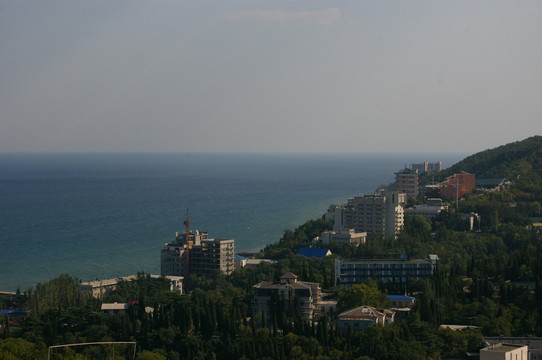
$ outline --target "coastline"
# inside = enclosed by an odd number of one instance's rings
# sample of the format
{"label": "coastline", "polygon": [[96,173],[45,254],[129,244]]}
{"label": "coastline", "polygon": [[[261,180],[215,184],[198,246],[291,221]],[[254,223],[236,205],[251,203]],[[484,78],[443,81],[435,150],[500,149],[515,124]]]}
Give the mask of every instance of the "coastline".
{"label": "coastline", "polygon": [[[433,159],[434,154],[425,154],[413,159],[408,155],[343,155],[285,154],[262,156],[256,154],[232,155],[167,154],[117,155],[113,158],[103,154],[80,155],[31,154],[21,164],[12,159],[8,166],[0,166],[1,197],[6,199],[1,210],[0,227],[8,230],[0,234],[0,244],[4,250],[0,263],[4,273],[0,288],[7,291],[24,290],[66,273],[85,281],[139,272],[159,273],[159,251],[182,227],[182,216],[189,208],[193,226],[215,237],[236,239],[236,251],[258,251],[268,244],[278,241],[286,229],[293,229],[309,219],[321,217],[331,203],[370,191],[392,180],[394,172],[406,163]],[[461,155],[449,155],[447,165],[457,160]],[[0,159],[0,165],[6,164],[5,153]]]}

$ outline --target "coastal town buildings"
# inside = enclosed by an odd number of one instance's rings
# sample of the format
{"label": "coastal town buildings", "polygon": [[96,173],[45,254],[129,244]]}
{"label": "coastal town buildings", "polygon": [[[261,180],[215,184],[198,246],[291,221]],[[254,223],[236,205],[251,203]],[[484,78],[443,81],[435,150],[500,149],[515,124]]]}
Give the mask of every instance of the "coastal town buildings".
{"label": "coastal town buildings", "polygon": [[430,175],[436,172],[438,172],[442,170],[442,163],[443,162],[439,161],[435,163],[424,162],[420,163],[411,164],[411,169],[413,170],[417,170],[419,174],[426,174]]}
{"label": "coastal town buildings", "polygon": [[296,306],[299,306],[299,312],[303,321],[310,321],[319,314],[320,287],[319,283],[299,281],[297,276],[289,271],[281,276],[279,282],[261,282],[253,286],[254,292],[253,306],[254,314],[264,314],[267,321],[272,321],[272,306],[278,306],[277,302],[283,302],[283,307],[288,313],[293,314]]}
{"label": "coastal town buildings", "polygon": [[490,192],[508,188],[511,184],[511,182],[505,178],[498,178],[478,179],[478,177],[475,181],[475,190],[482,192]]}
{"label": "coastal town buildings", "polygon": [[414,307],[416,303],[415,298],[410,296],[404,295],[388,295],[387,297],[388,299],[391,303],[393,308],[412,308]]}
{"label": "coastal town buildings", "polygon": [[395,312],[395,319],[407,320],[409,317],[412,310],[415,306],[416,302],[415,298],[410,296],[404,295],[388,295],[387,297],[389,302],[392,304],[391,310]]}
{"label": "coastal town buildings", "polygon": [[509,345],[522,346],[528,346],[528,360],[542,360],[542,337],[511,337],[499,336],[497,337],[484,337],[484,342],[490,345],[505,344]]}
{"label": "coastal town buildings", "polygon": [[101,308],[102,313],[109,316],[125,316],[127,313],[129,308],[129,304],[127,303],[119,303],[115,302],[113,303],[102,303]]}
{"label": "coastal town buildings", "polygon": [[367,237],[367,232],[356,232],[355,229],[344,229],[339,231],[328,231],[322,232],[320,236],[315,238],[313,242],[325,245],[330,245],[333,241],[340,245],[347,245],[357,246],[361,244],[365,244]]}
{"label": "coastal town buildings", "polygon": [[498,343],[487,347],[480,350],[480,360],[528,360],[528,346],[524,345],[506,344]]}
{"label": "coastal town buildings", "polygon": [[406,201],[406,195],[397,191],[387,191],[383,190],[369,195],[355,197],[349,200],[345,206],[334,206],[329,209],[326,218],[334,220],[334,231],[338,233],[344,230],[354,229],[357,232],[366,232],[368,236],[380,234],[386,237],[396,237],[400,232],[404,225],[404,213],[403,206]]}
{"label": "coastal town buildings", "polygon": [[385,325],[393,323],[395,318],[395,313],[393,310],[383,309],[379,309],[369,306],[364,305],[341,313],[338,316],[338,324],[343,333],[350,329],[354,331],[363,330],[374,324],[380,324]]}
{"label": "coastal town buildings", "polygon": [[445,179],[440,185],[440,197],[447,199],[458,199],[462,197],[467,194],[472,194],[475,188],[475,175],[464,172],[460,172],[462,173],[455,174]]}
{"label": "coastal town buildings", "polygon": [[[142,309],[139,309],[139,301],[132,301],[125,303],[116,303],[118,302],[110,303],[102,303],[101,310],[104,315],[111,316],[118,316],[122,317],[127,315],[129,313],[136,315]],[[149,314],[154,312],[154,308],[150,307],[146,307],[142,310]]]}
{"label": "coastal town buildings", "polygon": [[432,219],[439,215],[443,211],[447,208],[443,205],[414,205],[413,207],[405,209],[405,214],[412,217],[419,216],[424,217],[428,219]]}
{"label": "coastal town buildings", "polygon": [[322,259],[328,256],[332,255],[332,254],[331,250],[324,248],[317,248],[319,247],[313,248],[309,248],[303,247],[298,249],[297,255],[301,255],[310,258],[318,258]]}
{"label": "coastal town buildings", "polygon": [[407,279],[419,280],[428,278],[432,276],[434,268],[438,260],[438,255],[429,255],[428,259],[416,259],[408,260],[404,257],[399,259],[367,259],[347,260],[335,259],[335,285],[351,286],[356,283],[363,282],[369,278],[372,278],[378,281],[389,281],[399,283],[406,283]]}
{"label": "coastal town buildings", "polygon": [[396,190],[401,193],[405,193],[407,196],[407,198],[414,198],[418,197],[419,191],[419,174],[418,170],[413,170],[408,168],[401,171],[395,173],[396,179]]}
{"label": "coastal town buildings", "polygon": [[336,320],[338,314],[337,313],[337,300],[330,299],[326,299],[326,294],[322,294],[322,297],[318,304],[318,313],[321,317],[326,316],[331,320]]}
{"label": "coastal town buildings", "polygon": [[[7,317],[8,322],[10,326],[18,327],[22,326],[32,311],[29,310],[17,309],[0,309],[0,318],[3,316]],[[5,329],[6,324],[0,321],[0,332],[1,334]],[[4,291],[3,293],[9,293]]]}
{"label": "coastal town buildings", "polygon": [[[101,298],[104,294],[109,294],[116,290],[118,283],[122,281],[133,281],[137,279],[137,275],[127,275],[129,276],[124,276],[113,278],[82,282],[80,286],[82,291],[88,292],[92,297],[97,298]],[[175,292],[183,293],[183,276],[165,276],[164,278],[169,281],[170,291]],[[157,279],[161,278],[161,275],[153,275],[149,275],[151,279]]]}
{"label": "coastal town buildings", "polygon": [[181,234],[177,233],[173,242],[164,244],[164,247],[161,252],[161,273],[165,275],[186,276],[190,274],[205,275],[213,275],[216,271],[220,271],[227,275],[231,274],[234,270],[235,260],[234,239],[215,239],[209,238],[207,232],[190,232],[189,227],[189,219],[187,215],[187,219],[184,223],[186,226],[186,232]]}

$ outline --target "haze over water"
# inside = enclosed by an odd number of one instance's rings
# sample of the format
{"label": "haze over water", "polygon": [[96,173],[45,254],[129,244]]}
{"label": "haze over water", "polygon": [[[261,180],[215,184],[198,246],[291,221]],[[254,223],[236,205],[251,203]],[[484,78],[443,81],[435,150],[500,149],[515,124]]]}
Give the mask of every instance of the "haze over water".
{"label": "haze over water", "polygon": [[278,241],[285,229],[292,229],[309,219],[320,217],[331,203],[342,204],[350,197],[374,191],[378,186],[394,181],[394,172],[413,162],[440,161],[447,167],[464,158],[463,154],[211,154],[76,153],[72,154],[0,154],[0,290],[26,289],[66,272],[84,281],[131,274],[141,271],[157,274],[160,270],[160,251],[164,243],[173,240],[176,231],[183,231],[182,222],[189,208],[191,228],[209,232],[211,238],[235,238],[236,251],[257,251],[267,244]]}

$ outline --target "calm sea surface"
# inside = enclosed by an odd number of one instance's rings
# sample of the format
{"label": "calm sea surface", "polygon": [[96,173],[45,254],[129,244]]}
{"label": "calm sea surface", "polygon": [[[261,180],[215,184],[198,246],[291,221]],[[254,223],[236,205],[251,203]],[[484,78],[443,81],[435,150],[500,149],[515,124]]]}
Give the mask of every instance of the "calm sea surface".
{"label": "calm sea surface", "polygon": [[158,274],[160,267],[160,251],[164,243],[173,240],[176,231],[182,231],[186,209],[190,210],[191,228],[209,232],[210,237],[235,239],[236,251],[256,251],[280,238],[285,229],[292,229],[309,219],[320,217],[331,203],[341,204],[354,195],[362,195],[394,180],[394,172],[413,162],[442,161],[445,168],[464,158],[462,154],[176,154],[0,154],[0,290],[28,289],[66,272],[85,281],[135,273],[141,271]]}

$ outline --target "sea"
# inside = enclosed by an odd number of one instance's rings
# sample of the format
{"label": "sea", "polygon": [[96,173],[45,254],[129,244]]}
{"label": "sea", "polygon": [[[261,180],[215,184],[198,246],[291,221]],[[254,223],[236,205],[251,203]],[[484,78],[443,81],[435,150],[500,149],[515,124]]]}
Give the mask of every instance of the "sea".
{"label": "sea", "polygon": [[160,273],[160,251],[165,243],[173,241],[176,233],[184,230],[183,221],[189,213],[191,230],[208,231],[210,238],[235,238],[236,252],[257,252],[268,244],[278,241],[285,229],[293,229],[310,219],[320,218],[331,204],[344,204],[348,198],[372,192],[380,186],[394,181],[394,173],[412,163],[442,161],[447,168],[463,158],[466,154],[434,153],[337,154],[201,153],[0,153],[0,291],[25,291],[65,273],[84,281],[134,274],[140,271],[153,274]]}

